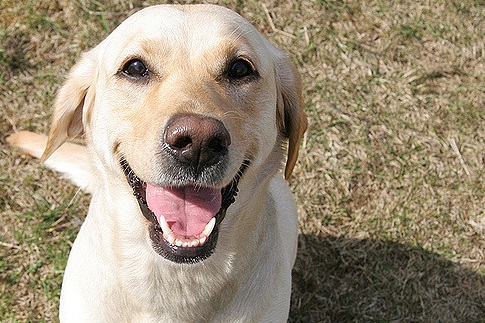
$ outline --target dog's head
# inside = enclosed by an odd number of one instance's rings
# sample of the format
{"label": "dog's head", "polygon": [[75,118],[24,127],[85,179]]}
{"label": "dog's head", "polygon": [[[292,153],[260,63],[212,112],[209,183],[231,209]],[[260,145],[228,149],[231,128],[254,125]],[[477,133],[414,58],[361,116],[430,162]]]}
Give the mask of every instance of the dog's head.
{"label": "dog's head", "polygon": [[290,177],[297,158],[299,143],[307,125],[302,106],[300,78],[287,55],[273,46],[250,24],[236,13],[222,7],[206,5],[187,6],[157,6],[144,9],[130,17],[99,45],[84,55],[71,71],[67,80],[57,96],[52,126],[43,161],[70,137],[83,133],[106,170],[125,177],[134,191],[142,212],[150,222],[149,231],[155,250],[164,257],[177,262],[193,262],[204,259],[211,255],[216,245],[219,226],[227,209],[235,199],[238,182],[250,168],[253,174],[264,167],[265,176],[279,169],[282,157],[280,146],[288,139],[288,154],[284,177]]}

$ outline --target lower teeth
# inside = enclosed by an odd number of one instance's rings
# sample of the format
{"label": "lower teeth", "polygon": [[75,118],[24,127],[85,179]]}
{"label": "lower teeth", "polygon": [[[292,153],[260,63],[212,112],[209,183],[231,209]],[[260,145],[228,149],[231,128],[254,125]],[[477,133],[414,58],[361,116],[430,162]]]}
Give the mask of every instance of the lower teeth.
{"label": "lower teeth", "polygon": [[200,238],[192,239],[179,239],[174,237],[173,233],[169,233],[167,234],[163,234],[164,239],[171,244],[179,247],[190,248],[201,246],[206,242],[208,237],[204,236]]}
{"label": "lower teeth", "polygon": [[198,237],[188,238],[177,238],[166,222],[164,218],[160,217],[158,221],[162,230],[164,239],[171,244],[180,247],[187,248],[191,248],[201,246],[205,243],[210,235],[214,229],[216,221],[215,217],[212,218]]}

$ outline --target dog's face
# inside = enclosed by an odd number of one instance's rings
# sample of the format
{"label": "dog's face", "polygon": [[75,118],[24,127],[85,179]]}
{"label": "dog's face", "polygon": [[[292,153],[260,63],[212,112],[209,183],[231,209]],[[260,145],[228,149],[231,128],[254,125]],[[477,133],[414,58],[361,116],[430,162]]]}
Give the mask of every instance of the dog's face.
{"label": "dog's face", "polygon": [[238,182],[248,168],[255,172],[266,164],[265,172],[278,170],[280,159],[271,155],[278,154],[284,139],[289,138],[288,159],[285,174],[289,178],[297,157],[299,141],[306,128],[306,119],[302,110],[299,76],[285,55],[274,47],[252,26],[236,13],[218,6],[155,6],[140,11],[121,24],[110,36],[94,49],[86,54],[74,68],[58,96],[49,142],[44,155],[44,160],[70,136],[83,132],[107,171],[124,175],[134,192],[143,214],[150,223],[148,230],[155,250],[161,255],[176,262],[195,262],[209,257],[216,247],[219,225],[223,220],[227,209],[235,199]]}

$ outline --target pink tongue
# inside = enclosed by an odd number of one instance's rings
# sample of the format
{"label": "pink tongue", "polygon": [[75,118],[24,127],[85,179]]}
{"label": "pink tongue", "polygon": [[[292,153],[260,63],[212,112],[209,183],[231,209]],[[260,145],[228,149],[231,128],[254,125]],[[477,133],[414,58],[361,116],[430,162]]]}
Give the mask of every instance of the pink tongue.
{"label": "pink tongue", "polygon": [[175,235],[189,237],[197,237],[204,229],[207,224],[216,214],[221,206],[222,198],[220,189],[203,188],[197,188],[193,186],[189,186],[178,188],[160,187],[147,184],[146,191],[146,200],[149,207],[159,220],[162,215]]}

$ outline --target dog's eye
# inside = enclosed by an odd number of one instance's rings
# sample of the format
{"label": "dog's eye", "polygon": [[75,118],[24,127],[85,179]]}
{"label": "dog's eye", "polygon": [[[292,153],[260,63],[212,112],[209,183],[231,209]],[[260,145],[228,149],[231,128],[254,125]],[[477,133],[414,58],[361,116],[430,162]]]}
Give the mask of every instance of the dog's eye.
{"label": "dog's eye", "polygon": [[236,80],[238,80],[249,76],[254,74],[255,72],[253,65],[248,61],[244,59],[237,59],[231,63],[228,70],[228,74],[229,78]]}
{"label": "dog's eye", "polygon": [[122,69],[122,73],[127,76],[135,78],[144,78],[148,76],[148,69],[143,61],[142,61],[138,59],[132,59],[125,64]]}

